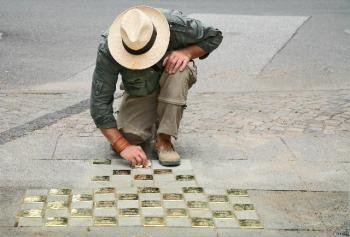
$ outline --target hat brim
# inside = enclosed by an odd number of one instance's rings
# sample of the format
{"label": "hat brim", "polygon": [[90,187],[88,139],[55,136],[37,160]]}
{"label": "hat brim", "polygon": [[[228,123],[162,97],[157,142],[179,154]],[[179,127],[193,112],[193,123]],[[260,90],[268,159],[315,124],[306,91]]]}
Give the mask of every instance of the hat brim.
{"label": "hat brim", "polygon": [[[167,50],[169,43],[170,35],[170,31],[168,22],[165,16],[158,10],[154,8],[147,6],[140,5],[132,7],[122,12],[115,20],[111,26],[109,30],[108,41],[108,47],[111,54],[114,59],[120,64],[125,67],[130,69],[139,70],[151,67],[159,61],[163,57]],[[157,36],[153,45],[150,50],[140,55],[135,55],[130,53],[124,48],[120,31],[121,18],[125,13],[132,9],[138,9],[144,12],[151,20],[153,24],[157,31]]]}

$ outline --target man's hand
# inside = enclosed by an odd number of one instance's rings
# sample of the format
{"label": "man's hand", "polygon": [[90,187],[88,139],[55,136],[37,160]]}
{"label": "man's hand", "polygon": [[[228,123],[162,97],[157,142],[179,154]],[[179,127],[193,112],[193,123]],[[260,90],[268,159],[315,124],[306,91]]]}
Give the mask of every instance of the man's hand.
{"label": "man's hand", "polygon": [[165,66],[165,71],[170,74],[174,74],[175,73],[179,70],[182,72],[186,67],[188,65],[189,61],[195,58],[203,56],[206,54],[206,51],[200,47],[196,45],[192,45],[185,48],[173,51],[165,57],[164,61],[163,62],[163,66]]}
{"label": "man's hand", "polygon": [[184,70],[191,59],[191,57],[183,50],[177,50],[172,52],[166,56],[163,62],[163,66],[165,66],[165,68],[166,72],[170,74],[174,74],[180,69],[181,73]]}
{"label": "man's hand", "polygon": [[137,165],[141,165],[146,166],[148,163],[148,159],[142,148],[139,146],[131,145],[127,147],[126,147],[120,154],[122,158],[131,162],[133,166]]}

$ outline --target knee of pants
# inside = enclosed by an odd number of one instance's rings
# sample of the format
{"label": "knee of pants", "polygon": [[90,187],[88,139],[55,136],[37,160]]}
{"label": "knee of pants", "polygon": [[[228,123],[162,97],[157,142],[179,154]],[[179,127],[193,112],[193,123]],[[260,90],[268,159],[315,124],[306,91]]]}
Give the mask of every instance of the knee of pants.
{"label": "knee of pants", "polygon": [[120,131],[128,142],[133,145],[138,145],[144,142],[145,140],[140,136],[133,133],[124,132],[121,128]]}
{"label": "knee of pants", "polygon": [[165,72],[163,74],[160,80],[160,90],[158,100],[164,102],[179,105],[185,105],[186,103],[187,98],[188,90],[190,86],[190,75],[191,77],[189,70],[185,70],[181,72],[179,71],[174,74],[169,74]]}

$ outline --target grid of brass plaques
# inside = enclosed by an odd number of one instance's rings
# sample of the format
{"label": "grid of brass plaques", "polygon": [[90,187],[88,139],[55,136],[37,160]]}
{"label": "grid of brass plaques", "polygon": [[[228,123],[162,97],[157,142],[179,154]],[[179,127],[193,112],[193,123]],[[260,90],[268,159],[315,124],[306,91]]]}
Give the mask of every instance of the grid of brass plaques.
{"label": "grid of brass plaques", "polygon": [[[104,169],[110,167],[110,172],[99,176],[92,176],[90,181],[107,183],[80,193],[68,188],[53,188],[42,193],[29,192],[23,199],[23,204],[17,215],[20,227],[21,220],[26,220],[22,223],[31,223],[27,220],[37,220],[36,226],[73,226],[73,220],[86,220],[85,226],[117,226],[129,220],[138,220],[136,225],[151,226],[167,226],[168,220],[179,221],[184,221],[190,224],[182,226],[217,228],[263,228],[263,224],[256,213],[254,204],[249,199],[248,191],[244,189],[229,188],[224,192],[207,194],[204,188],[196,185],[196,180],[192,170],[178,170],[166,168],[160,168],[151,170],[123,169],[116,169],[112,164],[111,160],[94,160],[92,164]],[[129,180],[133,182],[123,191],[117,186],[111,184],[112,177],[118,180]],[[136,184],[143,181],[153,185],[137,186]],[[220,223],[229,223],[228,227],[220,226]],[[173,192],[171,186],[175,181],[176,185]],[[165,187],[157,184],[162,184],[162,178],[164,178]],[[168,186],[165,181],[170,181]],[[32,226],[27,224],[22,226]]]}

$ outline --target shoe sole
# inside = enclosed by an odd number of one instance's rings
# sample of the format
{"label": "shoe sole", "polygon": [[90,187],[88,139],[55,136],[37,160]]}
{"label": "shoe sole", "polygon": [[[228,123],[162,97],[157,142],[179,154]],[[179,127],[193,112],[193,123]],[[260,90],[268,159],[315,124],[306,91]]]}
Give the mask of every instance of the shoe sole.
{"label": "shoe sole", "polygon": [[160,164],[164,166],[169,166],[170,167],[175,166],[179,166],[181,162],[182,161],[174,161],[176,162],[170,161],[172,162],[167,161],[163,161],[159,160]]}

